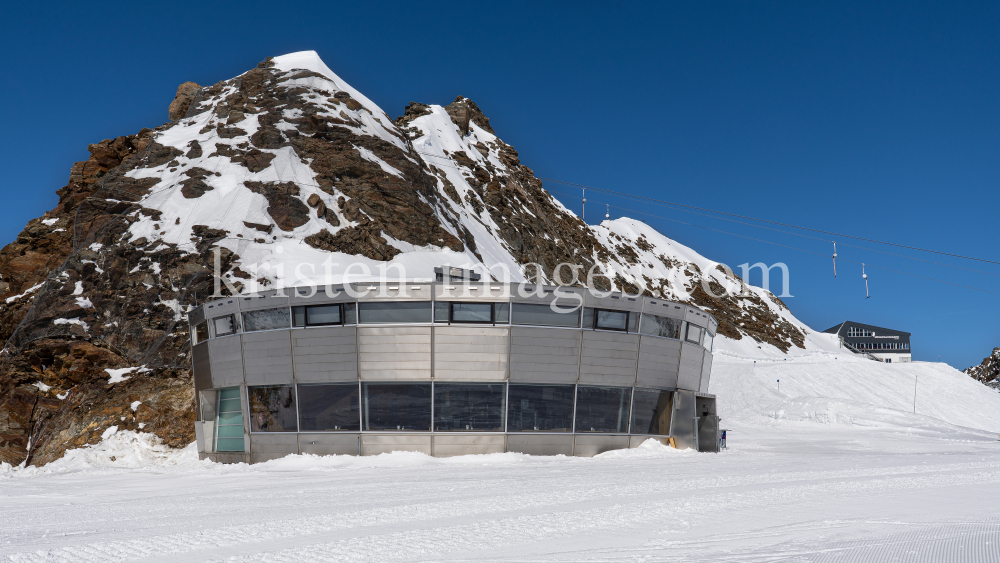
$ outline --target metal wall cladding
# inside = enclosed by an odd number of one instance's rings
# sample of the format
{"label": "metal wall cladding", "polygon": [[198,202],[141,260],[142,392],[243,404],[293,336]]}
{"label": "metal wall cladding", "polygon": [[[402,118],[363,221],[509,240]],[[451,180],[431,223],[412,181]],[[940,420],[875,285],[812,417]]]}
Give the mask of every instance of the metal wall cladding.
{"label": "metal wall cladding", "polygon": [[212,387],[217,388],[234,386],[244,383],[244,374],[243,370],[244,362],[240,337],[239,335],[211,339],[207,342]]}
{"label": "metal wall cladding", "polygon": [[251,451],[251,463],[258,463],[298,453],[298,436],[294,433],[271,434],[263,433],[251,434],[250,441]]}
{"label": "metal wall cladding", "polygon": [[461,455],[500,453],[505,452],[505,435],[497,435],[434,434],[433,439],[433,455],[437,457],[447,457]]}
{"label": "metal wall cladding", "polygon": [[599,297],[590,292],[585,292],[585,306],[589,307],[614,310],[625,310],[633,312],[637,312],[641,310],[643,304],[640,298],[632,297],[622,294],[615,294],[605,297]]}
{"label": "metal wall cladding", "polygon": [[656,315],[680,319],[684,319],[688,307],[671,302],[655,299],[647,299],[643,306],[643,312]]}
{"label": "metal wall cladding", "polygon": [[688,342],[683,342],[681,346],[681,356],[678,371],[677,388],[693,391],[699,391],[702,372],[704,355],[705,351],[702,347]]}
{"label": "metal wall cladding", "polygon": [[211,356],[209,352],[209,341],[192,346],[192,368],[196,392],[213,387],[211,364]]}
{"label": "metal wall cladding", "polygon": [[294,365],[294,374],[296,382],[333,382],[358,381],[358,362],[357,333],[354,326],[348,327],[322,327],[295,329],[291,331],[291,348]]}
{"label": "metal wall cladding", "polygon": [[203,305],[202,310],[205,318],[212,319],[225,315],[239,313],[239,302],[241,298],[235,296],[234,298],[219,300]]}
{"label": "metal wall cladding", "polygon": [[617,435],[613,436],[605,435],[576,435],[575,442],[574,455],[580,457],[591,457],[604,452],[619,449],[629,448],[629,435]]}
{"label": "metal wall cladding", "polygon": [[268,331],[245,333],[241,334],[243,350],[244,370],[246,383],[250,385],[273,384],[283,384],[292,383],[293,377],[290,330],[275,330]]}
{"label": "metal wall cladding", "polygon": [[431,326],[388,326],[386,327],[358,327],[359,366],[359,376],[365,380],[398,380],[431,379]]}
{"label": "metal wall cladding", "polygon": [[420,452],[432,456],[432,435],[402,435],[380,434],[361,434],[361,455],[377,455],[383,453],[390,453],[394,451],[405,451]]}
{"label": "metal wall cladding", "polygon": [[703,364],[700,384],[699,391],[706,394],[709,390],[711,371],[713,363],[713,355],[707,351],[704,355],[704,360]]}
{"label": "metal wall cladding", "polygon": [[568,434],[508,434],[507,439],[507,451],[523,453],[531,455],[573,455],[574,435]]}
{"label": "metal wall cladding", "polygon": [[454,325],[434,327],[434,375],[436,381],[503,381],[507,376],[507,363],[510,329],[506,327],[498,327],[467,325]]}
{"label": "metal wall cladding", "polygon": [[361,283],[351,284],[355,289],[358,301],[380,301],[384,300],[399,301],[431,301],[434,290],[431,283],[408,283],[400,282],[383,284],[377,283]]}
{"label": "metal wall cladding", "polygon": [[285,290],[282,296],[273,291],[260,293],[257,297],[241,297],[239,303],[239,307],[241,311],[259,310],[260,309],[270,308],[289,307],[289,300],[288,293],[292,290]]}
{"label": "metal wall cladding", "polygon": [[696,325],[704,327],[708,327],[709,316],[696,309],[685,307],[684,320]]}
{"label": "metal wall cladding", "polygon": [[289,298],[291,306],[309,305],[331,303],[339,303],[353,301],[355,300],[345,291],[340,290],[340,286],[334,286],[334,291],[328,294],[324,286],[318,286],[315,293],[311,296],[309,290],[302,291],[300,287],[293,291],[289,289]]}
{"label": "metal wall cladding", "polygon": [[299,453],[317,455],[358,455],[360,451],[360,433],[318,433],[316,434],[298,434]]}
{"label": "metal wall cladding", "polygon": [[518,382],[551,383],[575,383],[578,377],[581,346],[580,331],[571,329],[520,327],[511,327],[510,380]]}
{"label": "metal wall cladding", "polygon": [[580,362],[579,382],[584,383],[618,386],[630,386],[635,382],[639,348],[639,335],[601,331],[582,331],[582,354]]}
{"label": "metal wall cladding", "polygon": [[636,385],[640,387],[663,388],[677,387],[678,368],[681,352],[681,341],[642,335],[640,341],[639,356]]}
{"label": "metal wall cladding", "polygon": [[695,392],[683,391],[674,392],[674,402],[671,419],[670,435],[674,440],[677,448],[682,449],[688,448],[697,449],[695,418]]}
{"label": "metal wall cladding", "polygon": [[462,284],[457,283],[453,284],[437,285],[434,288],[435,300],[440,301],[477,301],[481,302],[498,301],[506,302],[511,297],[510,287],[506,285],[476,284]]}
{"label": "metal wall cladding", "polygon": [[247,463],[251,462],[249,454],[244,453],[210,453],[206,454],[199,454],[199,459],[208,459],[214,462],[226,464]]}

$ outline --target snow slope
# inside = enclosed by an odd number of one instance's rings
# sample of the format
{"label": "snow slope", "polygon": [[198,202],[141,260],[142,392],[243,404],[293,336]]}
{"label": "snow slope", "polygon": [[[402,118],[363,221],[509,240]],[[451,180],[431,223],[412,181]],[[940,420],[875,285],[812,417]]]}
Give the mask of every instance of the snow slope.
{"label": "snow slope", "polygon": [[[141,434],[117,433],[98,446],[75,452],[43,468],[0,469],[0,561],[271,561],[716,561],[763,562],[846,561],[997,561],[1000,540],[1000,441],[996,440],[1000,395],[968,387],[970,379],[938,364],[885,365],[867,361],[800,359],[778,362],[725,359],[717,362],[712,390],[719,395],[730,448],[719,455],[673,450],[651,442],[636,450],[612,452],[593,458],[539,457],[505,454],[438,459],[415,453],[396,453],[364,458],[293,456],[253,466],[199,462],[192,449],[169,453]],[[918,395],[918,415],[908,413],[912,376],[918,374],[928,387]],[[767,383],[781,377],[781,393]]]}

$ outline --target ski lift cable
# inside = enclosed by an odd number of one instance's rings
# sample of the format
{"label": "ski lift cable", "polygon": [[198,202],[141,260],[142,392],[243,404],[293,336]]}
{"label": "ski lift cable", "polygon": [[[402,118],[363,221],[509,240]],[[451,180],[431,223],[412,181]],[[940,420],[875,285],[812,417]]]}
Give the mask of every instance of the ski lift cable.
{"label": "ski lift cable", "polygon": [[[640,213],[655,218],[704,229],[716,232],[767,244],[825,257],[827,254],[797,247],[726,231],[693,223],[647,213],[617,206],[612,207],[631,213]],[[985,289],[973,286],[966,285],[894,269],[843,258],[838,256],[841,261],[852,263],[885,271],[964,288],[1000,296],[1000,292]]]}
{"label": "ski lift cable", "polygon": [[718,214],[803,230],[859,240],[914,250],[965,259],[1000,265],[1000,261],[991,260],[900,244],[817,229],[779,222],[688,205],[611,190],[554,179],[535,176],[541,180],[586,188],[623,197],[644,201],[659,205],[683,207]]}
{"label": "ski lift cable", "polygon": [[[840,245],[863,250],[922,262],[996,277],[1000,277],[1000,274],[926,259],[852,244],[840,241]],[[794,232],[742,221],[684,209],[675,209],[675,210],[705,217],[768,230],[780,233],[809,239],[837,244],[837,241]],[[578,197],[568,193],[546,188],[549,192],[568,197]],[[617,206],[613,206],[619,209],[635,213],[649,214],[645,212],[631,210]]]}

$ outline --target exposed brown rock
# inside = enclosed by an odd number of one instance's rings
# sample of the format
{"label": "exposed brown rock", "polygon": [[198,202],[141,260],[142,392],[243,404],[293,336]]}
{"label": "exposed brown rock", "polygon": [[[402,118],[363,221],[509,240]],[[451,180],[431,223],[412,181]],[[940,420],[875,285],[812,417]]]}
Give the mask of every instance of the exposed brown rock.
{"label": "exposed brown rock", "polygon": [[184,82],[178,88],[175,97],[168,107],[168,116],[171,121],[175,121],[180,119],[185,116],[191,103],[202,87],[193,82]]}

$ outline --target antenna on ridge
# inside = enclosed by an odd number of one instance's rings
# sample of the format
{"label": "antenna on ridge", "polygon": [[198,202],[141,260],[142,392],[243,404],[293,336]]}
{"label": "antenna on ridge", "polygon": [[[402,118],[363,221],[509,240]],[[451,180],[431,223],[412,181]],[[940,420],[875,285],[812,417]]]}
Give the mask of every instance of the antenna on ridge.
{"label": "antenna on ridge", "polygon": [[585,220],[585,207],[586,201],[585,192],[585,188],[582,188],[582,214],[581,218],[584,222]]}
{"label": "antenna on ridge", "polygon": [[610,204],[606,204],[606,220],[610,220],[609,205]]}
{"label": "antenna on ridge", "polygon": [[868,278],[864,268],[865,264],[863,263],[862,262],[863,270],[863,279],[865,280],[866,294],[866,299],[870,298],[870,295],[868,285]]}
{"label": "antenna on ridge", "polygon": [[834,276],[837,277],[836,266],[836,259],[838,255],[836,249],[836,244],[837,243],[833,242],[834,250],[832,257],[833,261],[833,266]]}

